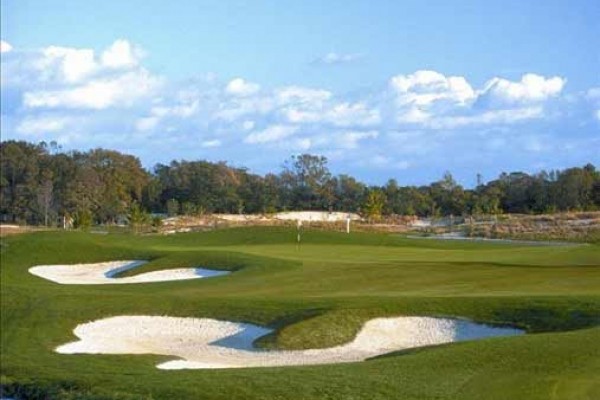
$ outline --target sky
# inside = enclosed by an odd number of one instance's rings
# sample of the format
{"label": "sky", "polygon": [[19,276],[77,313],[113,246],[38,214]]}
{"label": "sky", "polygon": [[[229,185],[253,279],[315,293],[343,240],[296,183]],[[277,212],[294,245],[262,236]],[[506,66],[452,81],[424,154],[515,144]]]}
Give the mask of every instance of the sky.
{"label": "sky", "polygon": [[125,0],[121,1],[71,0],[2,0],[1,6],[1,140],[56,141],[66,150],[86,150],[97,147],[110,148],[138,156],[147,168],[176,159],[222,161],[260,173],[277,172],[291,155],[306,153],[326,155],[333,173],[347,173],[371,184],[381,184],[393,177],[401,184],[424,184],[440,179],[447,170],[464,186],[474,186],[478,172],[487,182],[505,171],[534,172],[578,166],[591,162],[600,168],[600,0],[495,1],[301,0],[277,1]]}

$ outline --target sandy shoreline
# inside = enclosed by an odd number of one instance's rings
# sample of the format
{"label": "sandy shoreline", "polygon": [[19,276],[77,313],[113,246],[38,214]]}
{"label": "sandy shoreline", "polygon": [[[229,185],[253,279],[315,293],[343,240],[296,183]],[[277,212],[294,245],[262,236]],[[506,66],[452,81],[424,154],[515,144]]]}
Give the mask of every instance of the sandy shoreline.
{"label": "sandy shoreline", "polygon": [[198,369],[264,367],[342,363],[363,361],[369,358],[403,349],[490,337],[523,334],[519,329],[494,327],[461,320],[426,317],[410,317],[378,318],[368,321],[352,341],[344,345],[323,349],[299,350],[261,350],[254,348],[253,343],[256,339],[270,333],[270,329],[250,324],[231,322],[205,318],[181,318],[162,316],[117,316],[81,324],[74,329],[74,333],[80,340],[60,346],[55,350],[60,354],[150,354],[167,355],[181,358],[156,365],[160,369]]}
{"label": "sandy shoreline", "polygon": [[229,274],[229,271],[221,271],[199,268],[185,268],[161,270],[149,272],[127,277],[115,277],[118,273],[135,268],[147,263],[147,261],[135,260],[117,261],[88,264],[60,265],[45,265],[30,267],[29,272],[34,275],[61,284],[89,284],[93,285],[102,284],[125,284],[159,282],[185,280],[214,277]]}

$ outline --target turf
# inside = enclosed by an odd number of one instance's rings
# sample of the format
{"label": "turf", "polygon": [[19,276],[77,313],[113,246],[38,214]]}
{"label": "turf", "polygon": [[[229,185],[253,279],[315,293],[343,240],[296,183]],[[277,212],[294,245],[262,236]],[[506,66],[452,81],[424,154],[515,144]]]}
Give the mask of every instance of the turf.
{"label": "turf", "polygon": [[[165,237],[118,234],[101,235],[76,232],[43,232],[2,238],[0,271],[1,285],[1,374],[4,394],[19,398],[110,399],[574,399],[600,399],[600,245],[549,247],[409,239],[390,234],[305,231],[301,245],[296,245],[294,228],[230,228],[206,233],[179,234]],[[379,316],[416,315],[455,316],[525,328],[530,334],[516,337],[498,338],[405,351],[361,363],[325,366],[218,370],[160,371],[154,365],[169,358],[162,356],[59,355],[53,352],[54,347],[74,339],[72,329],[80,322],[122,314],[209,317],[262,324],[276,328],[276,333],[258,341],[262,347],[295,349],[333,346],[350,340],[366,320]],[[104,261],[122,259],[149,259],[150,263],[128,274],[166,268],[197,266],[234,270],[233,274],[213,279],[131,285],[62,286],[28,274],[32,265]]]}

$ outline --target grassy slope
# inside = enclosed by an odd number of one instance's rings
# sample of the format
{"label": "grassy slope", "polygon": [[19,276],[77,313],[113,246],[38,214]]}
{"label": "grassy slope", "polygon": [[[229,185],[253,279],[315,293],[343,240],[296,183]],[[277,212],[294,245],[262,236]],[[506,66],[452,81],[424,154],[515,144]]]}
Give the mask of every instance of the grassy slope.
{"label": "grassy slope", "polygon": [[[392,235],[306,232],[301,247],[294,245],[295,231],[282,228],[250,228],[163,237],[142,237],[69,233],[39,233],[2,239],[1,255],[2,345],[1,371],[7,389],[39,390],[68,393],[72,390],[129,399],[126,393],[155,398],[286,399],[356,398],[373,399],[592,399],[600,397],[600,385],[595,381],[600,372],[600,248],[596,245],[573,247],[529,247],[498,244],[409,240]],[[536,335],[495,339],[416,350],[363,363],[328,366],[233,370],[159,371],[153,367],[163,356],[66,356],[53,353],[52,348],[73,339],[72,330],[79,322],[120,314],[140,314],[217,317],[266,324],[279,328],[277,334],[260,341],[262,346],[290,348],[324,347],[348,341],[366,319],[383,315],[453,315],[526,327]],[[62,286],[29,275],[26,268],[39,264],[86,262],[137,258],[152,259],[142,270],[199,265],[238,270],[234,274],[212,280],[113,286]]]}

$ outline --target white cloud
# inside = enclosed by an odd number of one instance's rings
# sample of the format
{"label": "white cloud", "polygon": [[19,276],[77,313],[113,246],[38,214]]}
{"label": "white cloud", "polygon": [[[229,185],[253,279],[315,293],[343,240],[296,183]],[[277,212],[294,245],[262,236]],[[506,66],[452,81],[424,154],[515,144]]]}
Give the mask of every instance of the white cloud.
{"label": "white cloud", "polygon": [[152,130],[157,126],[160,121],[160,117],[144,117],[146,118],[141,118],[136,121],[135,126],[137,131],[148,131]]}
{"label": "white cloud", "polygon": [[[142,51],[125,40],[119,39],[113,43],[98,57],[94,50],[90,48],[80,48],[57,46],[50,46],[40,49],[20,52],[8,60],[2,60],[3,76],[9,75],[11,83],[15,83],[25,87],[34,87],[40,89],[44,88],[75,85],[85,83],[92,79],[96,79],[130,71],[141,70],[138,66]],[[4,73],[5,68],[8,72]]]}
{"label": "white cloud", "polygon": [[391,87],[396,91],[398,105],[404,105],[427,106],[437,101],[444,100],[461,104],[467,103],[475,98],[475,93],[471,86],[464,77],[453,76],[447,77],[442,74],[435,71],[423,70],[419,70],[412,74],[408,75],[398,75],[391,78],[390,83]]}
{"label": "white cloud", "polygon": [[217,110],[212,115],[213,118],[231,122],[235,121],[242,117],[253,114],[265,115],[272,111],[275,107],[275,105],[272,98],[266,97],[251,97],[247,98],[237,98],[231,102],[227,101],[221,102]]}
{"label": "white cloud", "polygon": [[391,78],[390,85],[395,96],[396,112],[396,121],[401,124],[422,124],[427,122],[433,117],[454,111],[467,109],[476,98],[476,93],[464,77],[454,76],[446,76],[436,71],[420,70],[412,74],[406,75],[398,75]]}
{"label": "white cloud", "polygon": [[543,108],[539,106],[535,107],[531,107],[503,110],[496,110],[486,111],[481,113],[464,116],[451,116],[438,118],[427,123],[428,126],[437,129],[454,129],[467,126],[474,125],[505,124],[510,124],[530,119],[541,118],[543,115]]}
{"label": "white cloud", "polygon": [[131,106],[134,102],[151,94],[160,85],[161,81],[144,70],[139,70],[112,77],[96,79],[78,86],[55,90],[45,90],[24,92],[23,103],[26,107],[36,108],[40,107],[51,108],[79,108],[102,109],[115,106]]}
{"label": "white cloud", "polygon": [[300,152],[309,150],[312,146],[312,142],[310,138],[300,138],[298,139],[297,139],[292,142],[292,146],[295,150],[295,152]]}
{"label": "white cloud", "polygon": [[596,99],[600,100],[600,87],[596,87],[589,89],[586,94],[586,97],[590,99]]}
{"label": "white cloud", "polygon": [[337,64],[341,64],[353,62],[363,58],[363,55],[358,53],[353,53],[343,54],[334,52],[330,52],[316,60],[317,63],[330,65]]}
{"label": "white cloud", "polygon": [[275,96],[279,105],[296,104],[310,104],[314,106],[320,106],[325,102],[331,99],[332,93],[326,90],[309,88],[298,86],[288,86],[275,91]]}
{"label": "white cloud", "polygon": [[481,90],[475,90],[464,77],[456,76],[447,77],[437,71],[418,71],[413,74],[395,76],[389,81],[395,97],[396,108],[394,112],[396,121],[400,124],[411,124],[437,129],[457,128],[477,124],[510,124],[530,119],[541,118],[545,115],[543,103],[553,97],[559,95],[566,81],[559,77],[546,78],[535,74],[524,74],[520,81],[511,81],[499,78],[494,78],[488,81]]}
{"label": "white cloud", "polygon": [[201,144],[201,147],[206,148],[213,148],[221,146],[221,141],[217,139],[214,139],[212,140],[203,141]]}
{"label": "white cloud", "polygon": [[260,90],[260,86],[254,83],[248,82],[241,78],[235,78],[228,83],[225,88],[225,92],[231,95],[243,97],[252,95],[256,93]]}
{"label": "white cloud", "polygon": [[263,143],[276,142],[286,138],[292,135],[298,131],[298,127],[294,126],[284,125],[273,125],[261,131],[254,132],[249,135],[245,138],[244,142],[252,144],[259,144]]}
{"label": "white cloud", "polygon": [[122,39],[118,39],[108,48],[103,52],[101,57],[102,65],[111,68],[116,68],[133,67],[137,66],[141,57],[141,51],[133,47],[129,41]]}
{"label": "white cloud", "polygon": [[46,116],[39,117],[26,117],[20,122],[16,128],[17,132],[29,135],[58,132],[64,129],[69,122],[69,118],[64,117]]}
{"label": "white cloud", "polygon": [[172,116],[183,118],[187,118],[195,114],[199,109],[199,100],[195,100],[187,104],[180,104],[172,106],[156,106],[151,109],[151,113],[155,116],[161,118]]}
{"label": "white cloud", "polygon": [[381,117],[378,109],[370,109],[363,103],[340,103],[327,106],[323,106],[319,108],[309,105],[308,107],[300,106],[284,108],[282,112],[286,119],[292,123],[322,123],[329,124],[340,127],[359,126],[370,126],[375,125],[381,122]]}
{"label": "white cloud", "polygon": [[557,76],[548,78],[533,73],[529,73],[522,76],[521,80],[517,82],[510,81],[505,79],[496,77],[487,82],[482,92],[483,96],[490,96],[496,99],[511,103],[520,102],[528,102],[543,101],[551,97],[558,95],[562,90],[567,80]]}
{"label": "white cloud", "polygon": [[0,53],[6,53],[10,52],[13,48],[13,46],[9,43],[3,40],[1,40],[0,43]]}
{"label": "white cloud", "polygon": [[340,147],[348,149],[355,149],[359,147],[359,142],[366,139],[376,139],[380,134],[376,131],[348,131],[341,134],[339,139],[340,143]]}
{"label": "white cloud", "polygon": [[369,126],[377,124],[381,122],[381,119],[379,111],[374,109],[370,109],[363,103],[343,103],[333,106],[331,109],[327,111],[325,119],[329,121],[334,125],[339,126],[350,126],[354,125],[359,126]]}
{"label": "white cloud", "polygon": [[[135,146],[152,146],[153,154],[169,153],[163,157],[194,157],[193,148],[184,143],[196,143],[198,148],[219,150],[214,152],[227,158],[249,146],[262,153],[259,159],[281,159],[280,155],[311,150],[320,154],[334,155],[367,168],[406,169],[421,158],[447,155],[445,148],[465,146],[470,151],[469,156],[479,150],[486,154],[499,153],[511,147],[532,154],[546,154],[545,140],[552,136],[528,136],[522,132],[540,135],[540,126],[524,124],[554,115],[555,106],[566,104],[563,93],[564,78],[528,74],[514,81],[495,77],[477,89],[464,77],[423,70],[391,77],[385,89],[345,94],[314,87],[291,85],[269,90],[240,78],[225,82],[216,77],[191,79],[184,82],[168,82],[144,69],[141,56],[134,44],[120,38],[103,51],[54,46],[36,51],[15,51],[2,59],[3,102],[6,97],[14,103],[8,108],[3,103],[2,130],[17,137],[43,139],[60,139],[81,146],[108,146],[128,140]],[[586,103],[579,114],[591,119],[600,121],[600,88],[578,94],[579,104]],[[537,131],[511,128],[517,122],[526,128],[537,127]],[[484,130],[493,130],[498,136],[480,136]],[[6,87],[6,75],[11,81]]]}
{"label": "white cloud", "polygon": [[531,136],[524,138],[523,144],[523,148],[528,151],[534,153],[539,153],[548,150],[549,146],[544,142],[543,138]]}
{"label": "white cloud", "polygon": [[406,160],[398,160],[393,157],[380,153],[361,159],[358,164],[364,167],[389,170],[405,170],[411,167],[411,163]]}
{"label": "white cloud", "polygon": [[590,88],[585,94],[585,98],[591,102],[594,117],[599,121],[600,121],[600,87],[593,87],[595,88]]}
{"label": "white cloud", "polygon": [[94,51],[91,49],[79,49],[55,46],[51,46],[42,50],[42,57],[37,60],[34,66],[40,73],[41,79],[45,81],[54,80],[56,75],[59,75],[59,79],[63,79],[69,83],[79,82],[94,72],[98,67],[94,58]]}

